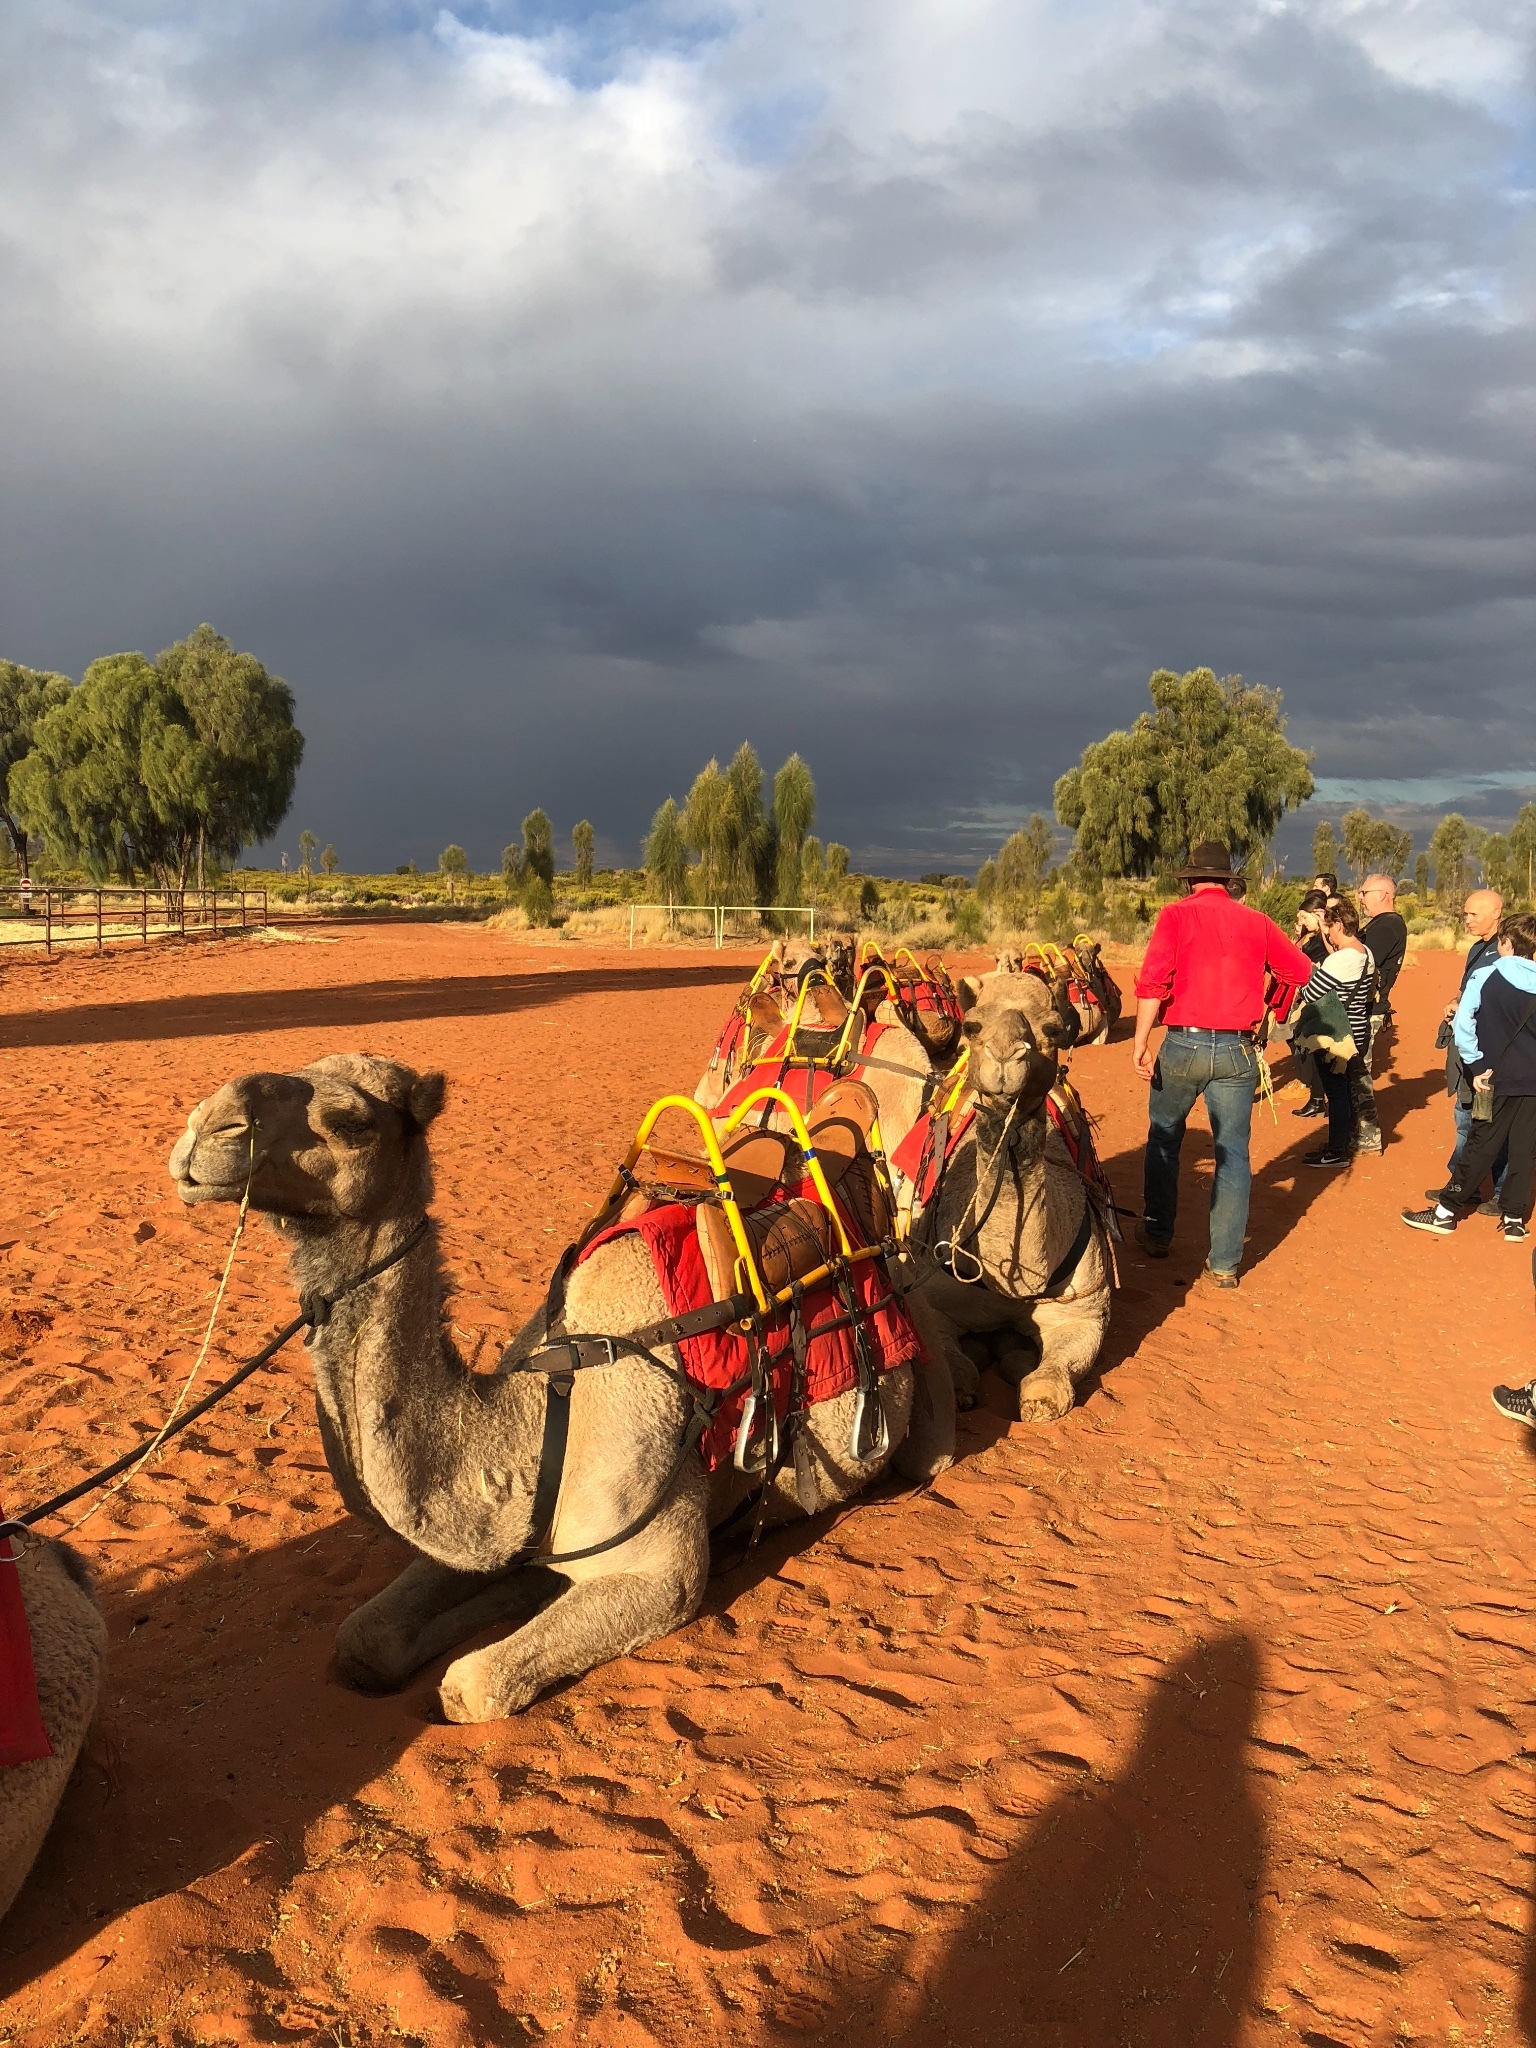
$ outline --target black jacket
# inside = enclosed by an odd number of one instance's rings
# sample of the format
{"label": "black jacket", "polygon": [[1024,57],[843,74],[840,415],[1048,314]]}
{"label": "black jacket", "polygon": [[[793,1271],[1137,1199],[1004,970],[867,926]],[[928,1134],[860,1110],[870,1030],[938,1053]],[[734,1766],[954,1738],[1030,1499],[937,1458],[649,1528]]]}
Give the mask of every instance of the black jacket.
{"label": "black jacket", "polygon": [[1372,917],[1359,934],[1376,962],[1377,972],[1376,994],[1378,1007],[1390,1014],[1390,995],[1405,958],[1408,933],[1405,920],[1395,911],[1383,911]]}

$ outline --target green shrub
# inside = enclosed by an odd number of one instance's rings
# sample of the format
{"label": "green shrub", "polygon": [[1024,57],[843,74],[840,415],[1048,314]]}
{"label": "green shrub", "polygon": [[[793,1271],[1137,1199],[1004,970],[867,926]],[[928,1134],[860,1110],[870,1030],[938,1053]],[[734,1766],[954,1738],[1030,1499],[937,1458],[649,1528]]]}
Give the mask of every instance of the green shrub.
{"label": "green shrub", "polygon": [[554,922],[554,910],[553,893],[549,882],[540,874],[534,873],[526,882],[522,897],[522,905],[530,928],[550,928]]}
{"label": "green shrub", "polygon": [[987,930],[985,911],[975,895],[968,893],[955,902],[950,919],[951,936],[957,945],[976,946],[985,941]]}

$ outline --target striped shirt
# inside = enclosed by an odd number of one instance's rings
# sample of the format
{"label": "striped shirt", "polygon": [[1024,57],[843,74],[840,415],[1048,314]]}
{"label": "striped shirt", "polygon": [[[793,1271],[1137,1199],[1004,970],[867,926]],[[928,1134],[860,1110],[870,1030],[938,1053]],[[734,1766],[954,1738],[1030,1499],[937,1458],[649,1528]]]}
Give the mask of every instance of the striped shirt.
{"label": "striped shirt", "polygon": [[1332,996],[1340,1000],[1345,1008],[1357,1052],[1363,1057],[1369,1044],[1370,1013],[1376,978],[1376,964],[1370,952],[1356,943],[1342,948],[1315,966],[1300,998],[1302,1003]]}

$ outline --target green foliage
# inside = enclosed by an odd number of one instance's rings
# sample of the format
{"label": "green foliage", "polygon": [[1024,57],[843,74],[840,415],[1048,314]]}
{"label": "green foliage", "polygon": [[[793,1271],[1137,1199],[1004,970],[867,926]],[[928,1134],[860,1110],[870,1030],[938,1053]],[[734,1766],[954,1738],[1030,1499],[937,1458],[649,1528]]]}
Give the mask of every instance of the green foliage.
{"label": "green foliage", "polygon": [[1070,891],[1066,882],[1062,881],[1042,898],[1038,921],[1042,935],[1053,943],[1067,945],[1075,935],[1073,908]]}
{"label": "green foliage", "polygon": [[825,871],[829,881],[836,883],[848,879],[850,854],[847,847],[837,842],[828,842],[825,854]]}
{"label": "green foliage", "polygon": [[1022,922],[1033,908],[1052,860],[1054,837],[1050,823],[1036,812],[1025,828],[1011,835],[999,853],[996,866],[996,890],[1002,914],[1011,925]]}
{"label": "green foliage", "polygon": [[800,859],[800,889],[802,898],[810,904],[820,905],[826,898],[826,873],[822,842],[811,834],[803,842]]}
{"label": "green foliage", "polygon": [[444,879],[450,903],[455,900],[457,884],[468,874],[467,857],[463,849],[455,844],[451,844],[439,855],[438,868]]}
{"label": "green foliage", "polygon": [[554,919],[554,904],[552,886],[544,875],[535,871],[530,873],[523,889],[522,904],[530,928],[546,928],[552,926]]}
{"label": "green foliage", "polygon": [[729,900],[748,905],[767,901],[773,884],[773,834],[763,809],[764,774],[751,743],[743,742],[724,773],[730,792],[731,857],[728,863]]}
{"label": "green foliage", "polygon": [[670,796],[657,810],[643,848],[643,861],[657,901],[670,905],[686,901],[688,890],[688,849],[681,816],[674,800]]}
{"label": "green foliage", "polygon": [[1248,899],[1254,907],[1270,918],[1286,932],[1290,933],[1306,890],[1305,885],[1274,879],[1252,894]]}
{"label": "green foliage", "polygon": [[983,860],[977,876],[975,888],[977,898],[983,906],[990,905],[997,889],[998,877],[996,864],[991,859]]}
{"label": "green foliage", "polygon": [[[1405,869],[1412,850],[1412,834],[1383,819],[1376,819],[1362,806],[1348,812],[1342,822],[1343,853],[1358,885],[1371,873],[1387,874],[1396,881]],[[1338,872],[1336,866],[1327,872]]]}
{"label": "green foliage", "polygon": [[304,742],[292,723],[292,693],[253,656],[239,654],[208,625],[148,663],[141,654],[112,655],[92,664],[79,684],[36,721],[32,748],[10,773],[9,790],[18,823],[44,835],[56,859],[81,861],[93,875],[151,873],[166,887],[184,886],[194,855],[233,861],[246,843],[271,837],[288,808]]}
{"label": "green foliage", "polygon": [[881,899],[879,890],[874,880],[868,877],[860,878],[857,900],[857,909],[859,917],[866,921],[873,919],[879,911]]}
{"label": "green foliage", "polygon": [[1077,855],[1085,867],[1105,875],[1170,874],[1199,840],[1219,839],[1230,848],[1236,866],[1267,845],[1286,808],[1307,801],[1313,790],[1309,756],[1287,744],[1280,693],[1199,668],[1183,676],[1161,669],[1149,679],[1154,711],[1142,714],[1129,732],[1115,732],[1087,748],[1078,764],[1055,785],[1056,816],[1077,833]]}
{"label": "green foliage", "polygon": [[8,786],[11,771],[31,750],[38,721],[68,698],[72,685],[68,676],[33,670],[8,661],[0,661],[0,824],[7,834],[21,876],[28,875],[28,833],[11,805]]}
{"label": "green foliage", "polygon": [[299,834],[300,858],[300,872],[307,875],[313,874],[314,858],[319,843],[317,837],[306,828]]}
{"label": "green foliage", "polygon": [[587,888],[591,885],[593,873],[595,845],[595,832],[589,821],[584,820],[577,823],[572,832],[575,880],[580,887]]}
{"label": "green foliage", "polygon": [[1506,902],[1513,901],[1516,891],[1516,877],[1509,841],[1504,835],[1495,833],[1487,836],[1481,846],[1481,863],[1486,886],[1499,892]]}
{"label": "green foliage", "polygon": [[526,878],[524,849],[519,842],[514,842],[503,848],[501,859],[501,871],[504,896],[509,903],[520,895]]}
{"label": "green foliage", "polygon": [[1415,892],[1421,902],[1426,901],[1429,893],[1429,884],[1430,866],[1427,854],[1421,853],[1415,861],[1414,874],[1414,884]]}
{"label": "green foliage", "polygon": [[1441,908],[1459,908],[1470,889],[1473,869],[1470,827],[1464,817],[1453,813],[1442,818],[1431,837],[1428,852],[1434,867],[1436,895]]}
{"label": "green foliage", "polygon": [[540,808],[534,808],[522,822],[524,867],[526,876],[539,878],[552,888],[555,871],[553,849],[553,825],[547,814]]}
{"label": "green foliage", "polygon": [[986,939],[987,923],[985,909],[974,893],[969,893],[956,899],[950,917],[952,937],[957,945],[974,946],[981,944]]}
{"label": "green foliage", "polygon": [[1528,803],[1521,807],[1508,836],[1511,875],[1514,892],[1529,905],[1536,902],[1536,804]]}
{"label": "green foliage", "polygon": [[681,812],[681,830],[686,847],[698,856],[697,893],[700,902],[717,903],[725,900],[736,863],[739,839],[734,790],[726,775],[722,773],[717,760],[712,758],[695,778]]}
{"label": "green foliage", "polygon": [[1342,858],[1332,822],[1325,818],[1315,829],[1312,842],[1312,875],[1325,873],[1337,876],[1342,871]]}
{"label": "green foliage", "polygon": [[339,869],[339,857],[333,844],[327,843],[321,854],[321,864],[322,870],[327,877],[333,877]]}
{"label": "green foliage", "polygon": [[774,900],[787,906],[800,902],[803,889],[803,857],[816,809],[815,785],[809,768],[797,752],[790,755],[777,772],[773,789],[773,827],[775,850]]}

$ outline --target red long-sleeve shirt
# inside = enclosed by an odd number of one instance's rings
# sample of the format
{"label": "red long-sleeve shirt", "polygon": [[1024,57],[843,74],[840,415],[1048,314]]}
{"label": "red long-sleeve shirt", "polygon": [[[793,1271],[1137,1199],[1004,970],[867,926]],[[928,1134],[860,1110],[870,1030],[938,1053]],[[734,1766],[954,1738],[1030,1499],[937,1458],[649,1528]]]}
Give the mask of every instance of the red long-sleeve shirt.
{"label": "red long-sleeve shirt", "polygon": [[1269,917],[1238,903],[1220,887],[1196,889],[1185,899],[1167,905],[1159,915],[1134,989],[1138,998],[1155,998],[1164,1004],[1162,1023],[1220,1030],[1244,1030],[1256,1025],[1264,1013],[1267,974],[1288,989],[1300,988],[1310,976],[1312,964]]}

